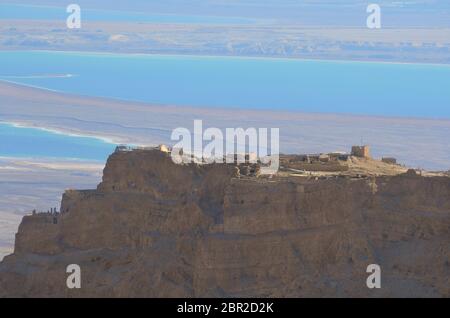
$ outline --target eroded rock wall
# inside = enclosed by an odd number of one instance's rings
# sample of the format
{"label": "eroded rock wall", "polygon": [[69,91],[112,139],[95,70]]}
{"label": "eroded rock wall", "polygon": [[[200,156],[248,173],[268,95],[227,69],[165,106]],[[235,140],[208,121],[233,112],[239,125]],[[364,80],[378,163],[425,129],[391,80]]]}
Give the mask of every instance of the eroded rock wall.
{"label": "eroded rock wall", "polygon": [[[104,172],[103,182],[94,191],[69,191],[64,194],[59,217],[40,215],[25,217],[17,233],[15,253],[5,258],[0,267],[0,296],[77,297],[204,297],[219,296],[254,297],[332,297],[431,296],[450,297],[450,178],[442,177],[399,176],[362,179],[341,178],[322,180],[295,177],[271,178],[235,178],[235,167],[231,165],[187,166],[174,165],[167,154],[155,151],[116,152],[109,159]],[[67,290],[65,269],[70,264],[79,264],[82,270],[82,289]],[[379,264],[382,269],[382,289],[369,291],[366,284],[368,264]]]}

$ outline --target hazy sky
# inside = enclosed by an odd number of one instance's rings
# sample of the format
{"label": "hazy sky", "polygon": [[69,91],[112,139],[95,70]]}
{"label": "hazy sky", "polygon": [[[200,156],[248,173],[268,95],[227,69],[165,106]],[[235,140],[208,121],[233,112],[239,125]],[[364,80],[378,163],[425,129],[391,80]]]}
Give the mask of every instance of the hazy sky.
{"label": "hazy sky", "polygon": [[368,3],[377,3],[382,7],[384,27],[407,26],[423,26],[450,27],[450,0],[407,0],[403,1],[381,0],[258,0],[132,0],[122,1],[96,0],[73,0],[69,1],[53,0],[5,0],[6,3],[13,3],[39,5],[51,5],[64,7],[70,3],[77,3],[83,7],[89,9],[138,11],[156,14],[178,14],[201,15],[236,16],[270,19],[275,19],[281,23],[294,23],[310,25],[339,25],[360,26],[365,20],[367,15],[365,11]]}

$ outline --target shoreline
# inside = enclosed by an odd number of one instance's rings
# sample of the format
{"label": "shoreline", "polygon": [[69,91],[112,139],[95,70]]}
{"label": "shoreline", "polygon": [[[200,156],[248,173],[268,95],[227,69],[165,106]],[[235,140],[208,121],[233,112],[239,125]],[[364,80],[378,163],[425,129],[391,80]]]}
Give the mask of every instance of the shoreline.
{"label": "shoreline", "polygon": [[187,57],[204,59],[205,58],[227,58],[232,59],[255,60],[267,60],[271,61],[275,60],[284,61],[312,62],[335,63],[363,63],[376,64],[399,65],[437,66],[450,67],[450,63],[435,63],[413,62],[382,61],[374,59],[355,60],[337,59],[318,59],[295,57],[265,56],[253,56],[223,55],[208,55],[196,54],[160,53],[127,53],[94,51],[50,50],[40,50],[33,49],[29,50],[0,50],[1,53],[2,51],[9,52],[26,52],[49,53],[85,54],[92,55],[123,56],[132,56],[169,57]]}
{"label": "shoreline", "polygon": [[[116,139],[106,136],[94,135],[79,133],[74,132],[74,130],[54,129],[50,127],[45,127],[37,125],[39,124],[34,124],[17,121],[4,121],[0,120],[0,124],[8,125],[12,126],[16,128],[25,128],[38,130],[54,134],[63,135],[69,137],[76,137],[94,139],[101,141],[108,144],[115,145],[119,145],[123,143],[118,141],[120,139]],[[73,160],[77,160],[75,157]],[[73,159],[68,159],[71,160]],[[81,160],[83,159],[78,159]]]}

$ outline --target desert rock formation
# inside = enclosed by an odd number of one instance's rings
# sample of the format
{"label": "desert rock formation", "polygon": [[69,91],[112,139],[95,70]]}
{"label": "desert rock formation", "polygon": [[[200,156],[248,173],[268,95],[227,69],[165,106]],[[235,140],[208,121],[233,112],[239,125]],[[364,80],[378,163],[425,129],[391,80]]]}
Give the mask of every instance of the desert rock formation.
{"label": "desert rock formation", "polygon": [[[95,191],[67,191],[63,196],[60,214],[37,214],[24,217],[16,237],[15,252],[0,263],[0,297],[265,297],[433,297],[450,297],[450,178],[443,176],[422,176],[412,173],[382,176],[317,178],[286,174],[272,177],[236,176],[235,165],[174,165],[167,153],[154,150],[137,150],[126,152],[115,152],[109,159],[104,171],[103,181]],[[66,286],[66,266],[77,263],[82,268],[82,288],[70,290]],[[379,264],[382,270],[382,289],[368,289],[366,268],[369,264]]]}

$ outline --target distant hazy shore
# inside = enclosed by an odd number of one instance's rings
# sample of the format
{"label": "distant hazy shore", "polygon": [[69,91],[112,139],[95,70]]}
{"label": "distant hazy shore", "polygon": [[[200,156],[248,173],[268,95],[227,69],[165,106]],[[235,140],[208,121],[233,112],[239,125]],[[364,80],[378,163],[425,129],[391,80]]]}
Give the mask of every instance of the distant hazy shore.
{"label": "distant hazy shore", "polygon": [[64,26],[65,21],[0,20],[0,36],[5,40],[0,43],[0,50],[35,50],[94,51],[123,53],[182,54],[217,56],[238,56],[296,58],[336,60],[362,60],[395,62],[450,63],[449,55],[450,45],[448,40],[450,32],[449,28],[423,27],[385,27],[375,32],[366,28],[365,23],[357,27],[290,24],[212,25],[145,23],[99,21],[90,21],[83,24],[82,32],[71,32]]}

